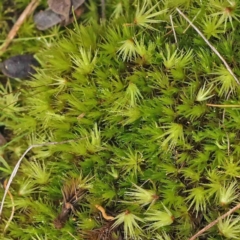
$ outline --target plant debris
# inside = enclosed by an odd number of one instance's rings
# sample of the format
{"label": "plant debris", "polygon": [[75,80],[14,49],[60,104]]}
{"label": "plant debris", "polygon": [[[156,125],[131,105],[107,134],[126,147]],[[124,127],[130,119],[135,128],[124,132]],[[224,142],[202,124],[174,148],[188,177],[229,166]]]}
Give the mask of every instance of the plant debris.
{"label": "plant debris", "polygon": [[48,3],[49,7],[53,12],[58,14],[62,16],[64,21],[67,22],[68,22],[70,11],[72,4],[71,5],[71,0],[48,0]]}
{"label": "plant debris", "polygon": [[120,227],[114,227],[112,226],[114,222],[110,222],[106,223],[102,226],[100,228],[86,231],[83,231],[82,234],[81,234],[84,240],[122,240],[124,239],[122,236]]}
{"label": "plant debris", "polygon": [[74,11],[76,10],[84,4],[85,0],[71,0],[73,1],[65,0],[58,1],[56,0],[49,0],[48,2],[50,8],[39,12],[34,15],[34,21],[38,30],[45,30],[54,26],[61,23],[65,23],[65,24],[69,23],[69,16],[72,15],[72,8]]}
{"label": "plant debris", "polygon": [[[4,158],[0,159],[4,177],[9,179],[5,188],[0,190],[3,194],[0,211],[3,220],[0,225],[3,230],[12,211],[15,215],[7,229],[9,238],[29,240],[36,239],[82,239],[86,240],[153,239],[176,240],[201,238],[212,239],[240,239],[239,197],[240,193],[240,156],[239,59],[240,42],[237,28],[240,20],[240,4],[236,1],[188,1],[188,5],[180,1],[134,0],[106,1],[105,21],[100,18],[100,4],[105,1],[86,1],[87,12],[81,16],[81,23],[77,22],[67,28],[54,28],[47,31],[52,38],[43,38],[39,42],[34,38],[33,43],[41,44],[36,56],[41,65],[34,77],[34,81],[22,81],[20,88],[17,81],[7,81],[1,85],[1,108],[0,121],[10,134],[7,139],[12,139],[2,149]],[[88,186],[78,184],[74,179],[79,176],[79,171],[90,179]],[[59,202],[59,184],[67,175],[70,180],[62,186],[63,200]],[[32,37],[27,35],[31,39],[12,51],[16,54],[23,52],[22,45],[31,46]],[[31,33],[45,34],[26,22],[26,30],[33,28]],[[13,194],[16,211],[11,210],[12,203],[7,191]],[[66,25],[64,16],[56,13],[51,9],[45,9],[56,15]],[[47,7],[43,3],[38,9]]]}
{"label": "plant debris", "polygon": [[86,192],[86,189],[80,188],[79,186],[79,182],[77,179],[73,179],[66,184],[64,186],[62,189],[63,201],[62,209],[60,213],[54,221],[54,225],[56,229],[60,229],[63,228],[70,215],[71,212],[74,212],[74,209],[79,201],[82,199]]}

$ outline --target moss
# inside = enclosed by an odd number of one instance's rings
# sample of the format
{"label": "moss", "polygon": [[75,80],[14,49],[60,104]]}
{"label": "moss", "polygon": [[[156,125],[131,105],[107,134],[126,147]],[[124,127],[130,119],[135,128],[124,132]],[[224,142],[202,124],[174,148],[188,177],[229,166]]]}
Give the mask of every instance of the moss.
{"label": "moss", "polygon": [[[112,1],[107,7],[107,20],[101,23],[96,17],[96,7],[92,0],[83,24],[75,24],[74,29],[66,29],[64,33],[54,41],[49,39],[44,46],[36,55],[42,66],[31,81],[21,82],[21,100],[18,101],[18,93],[11,93],[4,98],[1,120],[16,138],[5,148],[7,163],[4,169],[6,177],[20,155],[28,145],[35,143],[76,139],[68,144],[49,146],[33,150],[24,161],[14,181],[12,189],[16,209],[14,218],[8,229],[8,236],[13,239],[72,239],[70,232],[78,239],[82,238],[82,232],[91,229],[107,228],[104,219],[98,218],[99,213],[95,207],[96,204],[104,206],[112,215],[117,216],[114,224],[117,228],[112,237],[122,231],[126,239],[186,239],[235,205],[239,190],[239,108],[222,108],[206,106],[207,103],[231,105],[239,102],[239,86],[220,60],[209,48],[199,35],[190,27],[185,33],[188,23],[176,12],[176,7],[181,8],[191,20],[197,15],[194,23],[217,49],[230,65],[234,73],[239,76],[238,60],[239,38],[236,28],[239,20],[239,7],[237,2],[233,5],[226,1],[173,1],[169,0],[159,3],[153,1]],[[53,221],[59,213],[62,186],[66,179],[77,177],[80,173],[84,176],[91,178],[88,192],[75,213],[61,230],[54,229]],[[228,219],[206,233],[208,239],[240,238],[237,222],[239,218]],[[4,220],[9,216],[11,203],[8,198],[4,210]],[[170,15],[172,13],[177,39],[177,44],[171,28]],[[154,193],[153,199],[148,195]]]}

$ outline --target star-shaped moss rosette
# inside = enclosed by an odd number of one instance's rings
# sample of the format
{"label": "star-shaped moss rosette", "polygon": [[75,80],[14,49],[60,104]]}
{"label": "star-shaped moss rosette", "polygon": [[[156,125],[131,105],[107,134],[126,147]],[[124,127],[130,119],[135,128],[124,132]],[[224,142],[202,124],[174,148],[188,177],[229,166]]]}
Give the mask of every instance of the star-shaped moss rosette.
{"label": "star-shaped moss rosette", "polygon": [[[240,161],[240,144],[239,83],[239,53],[240,43],[237,28],[239,21],[239,2],[213,0],[209,1],[139,1],[116,0],[106,3],[106,21],[99,21],[96,1],[88,1],[88,9],[83,17],[83,24],[75,23],[74,29],[68,29],[54,41],[50,39],[46,40],[36,56],[41,65],[31,81],[22,81],[21,90],[13,91],[11,82],[1,85],[1,107],[0,122],[4,124],[12,139],[4,148],[0,166],[4,178],[8,178],[16,162],[29,145],[37,143],[67,141],[71,139],[82,139],[59,145],[49,145],[31,150],[24,159],[9,189],[13,196],[15,209],[14,216],[7,230],[8,237],[12,239],[74,239],[83,239],[82,232],[89,232],[98,236],[106,229],[112,229],[112,237],[121,236],[126,238],[159,239],[189,239],[198,231],[217,219],[238,204]],[[77,171],[81,171],[84,178],[89,175],[91,186],[61,229],[55,229],[52,223],[59,213],[59,199],[63,199],[61,191],[63,179],[77,177]],[[208,231],[204,232],[206,238],[210,239],[239,238],[239,214],[237,210],[233,215],[220,220]],[[12,201],[7,195],[0,225],[2,229],[12,212]],[[95,205],[104,206],[114,218],[114,222],[109,223],[98,214]],[[184,14],[205,37],[204,39],[180,13]],[[212,45],[224,60],[224,62],[208,44]],[[116,232],[109,225],[118,228]]]}

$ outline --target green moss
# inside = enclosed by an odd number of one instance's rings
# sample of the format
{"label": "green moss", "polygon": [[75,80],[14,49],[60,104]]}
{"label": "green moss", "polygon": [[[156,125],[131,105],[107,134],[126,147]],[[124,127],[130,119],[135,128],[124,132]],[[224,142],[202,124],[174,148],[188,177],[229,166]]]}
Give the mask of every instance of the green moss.
{"label": "green moss", "polygon": [[[111,214],[118,217],[113,226],[120,226],[126,238],[159,239],[187,239],[202,228],[235,205],[239,190],[239,108],[220,108],[207,106],[206,103],[223,104],[239,104],[239,86],[220,60],[209,48],[199,35],[191,27],[185,32],[188,25],[176,11],[175,7],[180,7],[191,20],[198,13],[194,23],[217,49],[230,65],[235,74],[239,76],[239,36],[235,29],[239,19],[239,9],[238,2],[231,6],[225,1],[174,1],[168,0],[157,4],[153,1],[135,1],[131,4],[127,1],[112,1],[107,7],[107,21],[99,23],[96,14],[96,6],[91,0],[89,10],[84,17],[84,24],[75,24],[73,30],[69,29],[54,41],[49,39],[42,49],[36,54],[42,66],[32,80],[22,82],[21,101],[15,92],[4,96],[3,110],[0,119],[15,136],[21,136],[20,140],[10,142],[5,150],[7,162],[11,168],[28,145],[36,143],[77,139],[63,145],[57,145],[34,149],[24,161],[15,179],[11,190],[14,194],[15,216],[8,230],[8,236],[12,239],[72,239],[69,232],[79,240],[82,236],[82,231],[104,227],[104,220],[97,217],[100,213],[93,207],[97,204],[106,207]],[[80,171],[85,176],[92,177],[89,191],[75,213],[62,230],[56,230],[52,222],[60,210],[61,188],[65,179],[77,176]],[[218,227],[206,233],[208,239],[240,238],[238,225],[240,219],[233,217],[219,223]],[[7,198],[3,218],[7,219],[10,213],[11,202]],[[173,22],[176,32],[177,44],[172,31],[169,14],[173,14]],[[9,82],[5,90],[2,86],[2,93],[12,92]],[[10,173],[5,165],[5,176]],[[148,195],[154,191],[154,200]]]}

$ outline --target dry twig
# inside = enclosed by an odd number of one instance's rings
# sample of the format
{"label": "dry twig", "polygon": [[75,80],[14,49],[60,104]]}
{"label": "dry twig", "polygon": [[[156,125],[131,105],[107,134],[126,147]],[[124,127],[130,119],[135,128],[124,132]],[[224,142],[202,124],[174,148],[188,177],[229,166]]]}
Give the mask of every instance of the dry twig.
{"label": "dry twig", "polygon": [[0,47],[0,55],[2,55],[6,50],[9,45],[12,41],[16,35],[21,26],[24,22],[27,17],[33,12],[38,5],[39,4],[39,0],[32,0],[25,9],[20,16],[10,31],[6,39],[2,45]]}
{"label": "dry twig", "polygon": [[105,0],[101,0],[101,16],[104,21],[106,19],[105,6],[106,8],[105,4]]}
{"label": "dry twig", "polygon": [[[11,214],[9,218],[5,227],[4,228],[3,233],[5,233],[13,218],[15,210],[14,202],[13,197],[10,191],[7,192],[11,200],[12,205],[12,209]],[[7,181],[6,179],[4,182],[4,189],[6,189]]]}
{"label": "dry twig", "polygon": [[[200,9],[198,12],[192,20],[192,24],[198,16],[201,11]],[[191,25],[189,24],[185,30],[183,31],[184,35],[188,29],[189,29]]]}
{"label": "dry twig", "polygon": [[[206,38],[201,32],[185,15],[180,9],[176,8],[176,9],[181,16],[189,23],[202,38],[216,55],[218,56],[237,83],[238,84],[240,84],[237,78],[233,72],[230,67],[225,60],[217,50]],[[205,232],[209,229],[215,225],[221,220],[225,218],[237,210],[240,209],[240,203],[234,207],[224,214],[213,221],[202,229],[189,239],[190,240],[194,240]],[[207,104],[207,106],[222,107],[239,107],[239,105],[225,105],[211,104]]]}
{"label": "dry twig", "polygon": [[218,104],[212,104],[208,103],[208,104],[205,105],[208,106],[212,107],[227,108],[239,108],[240,106],[240,105],[239,105],[229,104],[231,105],[225,104],[226,105],[222,104],[224,105]]}
{"label": "dry twig", "polygon": [[78,240],[73,234],[68,231],[67,232],[74,240]]}
{"label": "dry twig", "polygon": [[221,216],[217,218],[217,219],[213,221],[202,229],[189,239],[190,240],[194,240],[205,232],[209,229],[215,225],[221,220],[225,218],[237,210],[240,209],[240,203],[238,204],[233,208],[231,209],[230,210]]}
{"label": "dry twig", "polygon": [[228,64],[222,56],[217,50],[206,38],[202,33],[190,20],[180,9],[176,8],[176,9],[181,16],[189,23],[202,38],[207,44],[211,49],[220,59],[223,63],[229,72],[235,80],[238,83],[236,84],[240,84],[239,80],[238,79],[233,72]]}
{"label": "dry twig", "polygon": [[175,30],[174,27],[172,17],[172,15],[170,15],[170,20],[173,33],[176,44],[177,46],[178,44],[178,43]]}

